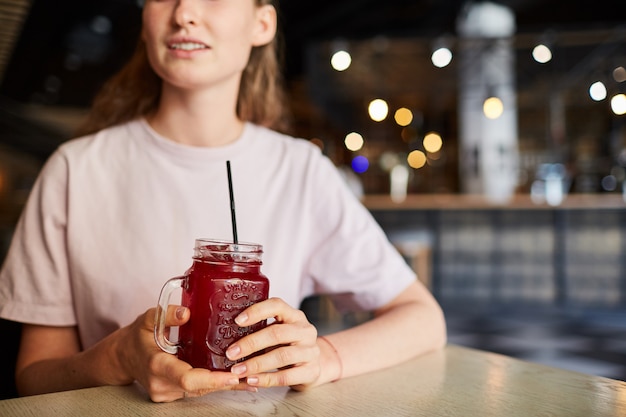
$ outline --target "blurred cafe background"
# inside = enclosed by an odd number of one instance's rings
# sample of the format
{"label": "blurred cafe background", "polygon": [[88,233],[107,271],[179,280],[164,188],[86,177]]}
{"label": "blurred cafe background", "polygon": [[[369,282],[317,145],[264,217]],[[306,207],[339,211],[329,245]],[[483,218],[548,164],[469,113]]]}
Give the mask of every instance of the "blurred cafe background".
{"label": "blurred cafe background", "polygon": [[[292,134],[314,141],[345,175],[345,179],[446,310],[450,341],[572,370],[626,380],[626,2],[607,0],[576,2],[561,0],[502,0],[490,2],[457,0],[322,0],[313,2],[280,0],[286,81],[292,116]],[[72,137],[100,83],[117,70],[133,50],[139,30],[141,0],[0,0],[0,256],[4,256],[17,218],[42,163],[60,143]],[[364,319],[358,315],[339,315],[323,298],[307,300],[304,307],[323,330]]]}

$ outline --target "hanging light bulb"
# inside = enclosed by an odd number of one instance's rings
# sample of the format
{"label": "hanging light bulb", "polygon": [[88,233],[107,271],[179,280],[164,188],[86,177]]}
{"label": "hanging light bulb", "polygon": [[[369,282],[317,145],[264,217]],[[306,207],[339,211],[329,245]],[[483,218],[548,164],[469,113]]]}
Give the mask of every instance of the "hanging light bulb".
{"label": "hanging light bulb", "polygon": [[553,56],[552,48],[555,42],[554,38],[555,34],[551,31],[548,31],[542,35],[540,40],[533,49],[532,54],[533,59],[537,62],[543,64],[547,63],[552,60]]}
{"label": "hanging light bulb", "polygon": [[449,65],[452,60],[453,56],[452,52],[450,48],[450,41],[444,37],[440,37],[433,42],[432,52],[431,57],[431,61],[433,65],[439,68],[443,68]]}
{"label": "hanging light bulb", "polygon": [[337,71],[340,72],[347,70],[350,66],[352,62],[352,57],[349,51],[348,44],[345,40],[337,39],[332,42],[331,47],[332,54],[331,56],[330,63],[332,68]]}

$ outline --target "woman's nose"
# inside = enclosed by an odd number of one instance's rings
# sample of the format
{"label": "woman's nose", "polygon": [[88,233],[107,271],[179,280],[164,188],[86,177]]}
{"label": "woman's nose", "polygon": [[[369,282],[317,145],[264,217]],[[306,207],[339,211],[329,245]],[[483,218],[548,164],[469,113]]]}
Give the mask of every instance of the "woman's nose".
{"label": "woman's nose", "polygon": [[190,25],[194,25],[198,24],[198,13],[197,6],[198,0],[178,0],[177,3],[174,15],[174,19],[176,24],[181,27],[185,27]]}

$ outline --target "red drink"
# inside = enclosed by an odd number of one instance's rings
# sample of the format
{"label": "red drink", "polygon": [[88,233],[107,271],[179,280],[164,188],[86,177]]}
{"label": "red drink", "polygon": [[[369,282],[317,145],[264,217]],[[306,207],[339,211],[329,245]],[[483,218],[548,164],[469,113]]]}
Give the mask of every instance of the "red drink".
{"label": "red drink", "polygon": [[[221,371],[229,369],[235,362],[226,358],[225,351],[234,342],[245,336],[266,326],[266,320],[249,327],[240,327],[234,321],[238,314],[254,303],[267,299],[269,290],[269,280],[260,272],[262,249],[260,245],[244,243],[237,244],[217,241],[197,240],[194,255],[194,261],[183,277],[170,279],[182,287],[182,304],[191,310],[191,318],[186,324],[180,327],[176,353],[179,358],[195,367]],[[159,330],[156,328],[157,343],[163,348],[159,342]],[[162,307],[164,302],[160,299],[158,304]],[[167,344],[174,345],[165,339]]]}

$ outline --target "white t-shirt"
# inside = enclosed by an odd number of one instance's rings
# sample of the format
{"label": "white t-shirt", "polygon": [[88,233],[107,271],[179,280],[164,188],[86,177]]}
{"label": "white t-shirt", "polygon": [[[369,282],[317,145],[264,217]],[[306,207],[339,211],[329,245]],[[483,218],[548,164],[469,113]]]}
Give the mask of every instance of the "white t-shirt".
{"label": "white t-shirt", "polygon": [[139,314],[156,305],[161,288],[167,279],[181,275],[191,266],[195,238],[233,239],[232,231],[226,161],[231,161],[239,241],[263,244],[263,272],[270,280],[270,296],[280,297],[296,308],[306,296],[316,293],[339,294],[338,303],[347,308],[373,309],[390,301],[415,279],[414,273],[390,243],[374,219],[350,191],[332,162],[308,141],[297,139],[248,123],[238,141],[222,147],[208,148],[181,145],[160,136],[142,119],[63,143],[44,165],[20,219],[0,275],[0,317],[21,322],[55,326],[78,325],[83,348],[87,348],[111,332],[132,322]]}

